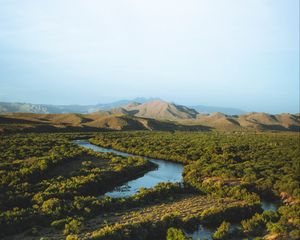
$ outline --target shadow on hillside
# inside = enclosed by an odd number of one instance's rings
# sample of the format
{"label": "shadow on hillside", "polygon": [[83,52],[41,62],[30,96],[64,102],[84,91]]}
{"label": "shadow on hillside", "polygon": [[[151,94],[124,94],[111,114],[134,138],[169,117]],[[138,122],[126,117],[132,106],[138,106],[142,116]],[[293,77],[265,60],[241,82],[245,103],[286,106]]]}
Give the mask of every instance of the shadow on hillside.
{"label": "shadow on hillside", "polygon": [[286,127],[279,125],[262,125],[262,129],[266,130],[277,131],[298,131],[298,132],[300,131],[300,127],[298,126],[292,125],[288,127]]}

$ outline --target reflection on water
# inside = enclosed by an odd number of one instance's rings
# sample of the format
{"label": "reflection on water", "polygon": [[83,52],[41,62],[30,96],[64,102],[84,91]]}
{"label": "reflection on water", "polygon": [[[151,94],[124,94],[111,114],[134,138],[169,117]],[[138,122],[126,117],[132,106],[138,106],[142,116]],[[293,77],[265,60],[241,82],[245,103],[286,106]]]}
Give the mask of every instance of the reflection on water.
{"label": "reflection on water", "polygon": [[[138,192],[139,188],[149,188],[153,187],[159,183],[164,182],[178,182],[182,181],[183,164],[182,164],[161,160],[148,158],[146,157],[144,158],[158,165],[158,168],[145,174],[144,176],[128,182],[121,186],[116,187],[113,191],[105,193],[105,195],[115,198],[120,197],[128,197]],[[115,150],[101,147],[92,144],[86,141],[81,140],[73,141],[80,146],[91,149],[95,151],[102,152],[108,152],[127,157],[130,156],[135,156],[137,155],[130,154]]]}
{"label": "reflection on water", "polygon": [[[199,224],[198,229],[191,233],[187,233],[187,236],[192,238],[194,240],[212,240],[212,237],[216,229],[208,228],[202,225],[200,225]],[[276,202],[261,201],[261,206],[264,211],[268,210],[273,211],[277,211],[278,207]],[[238,230],[241,226],[241,224],[231,224],[230,227],[230,232],[233,233],[233,232]]]}
{"label": "reflection on water", "polygon": [[278,207],[276,203],[277,202],[262,201],[261,206],[264,211],[268,210],[273,211],[277,211]]}
{"label": "reflection on water", "polygon": [[212,229],[207,228],[202,225],[199,225],[197,230],[196,230],[192,233],[191,234],[187,233],[186,235],[189,237],[190,237],[194,240],[212,240],[212,236],[214,232],[214,230]]}

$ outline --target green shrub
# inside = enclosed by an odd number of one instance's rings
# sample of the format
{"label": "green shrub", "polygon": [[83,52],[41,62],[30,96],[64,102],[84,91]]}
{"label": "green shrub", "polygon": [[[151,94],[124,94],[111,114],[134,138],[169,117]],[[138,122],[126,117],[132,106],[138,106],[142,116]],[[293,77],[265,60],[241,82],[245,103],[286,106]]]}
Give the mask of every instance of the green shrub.
{"label": "green shrub", "polygon": [[79,240],[79,237],[76,235],[68,235],[66,238],[66,240]]}
{"label": "green shrub", "polygon": [[277,213],[270,211],[265,211],[261,214],[256,213],[253,217],[247,220],[243,220],[241,223],[243,228],[243,231],[247,234],[253,236],[257,236],[261,235],[265,232],[266,232],[267,227],[266,227],[268,224],[268,229],[274,229],[275,231],[275,226],[270,224],[270,222],[276,221],[278,220],[278,216]]}
{"label": "green shrub", "polygon": [[167,235],[166,239],[169,240],[185,240],[187,239],[183,231],[180,229],[174,228],[172,227],[167,230]]}
{"label": "green shrub", "polygon": [[68,220],[64,219],[58,219],[60,220],[56,220],[51,223],[51,226],[57,229],[63,229],[65,224],[66,224],[66,221]]}
{"label": "green shrub", "polygon": [[70,234],[79,234],[83,228],[83,226],[84,226],[82,221],[77,219],[72,219],[71,221],[65,224],[64,233],[65,235]]}
{"label": "green shrub", "polygon": [[222,223],[217,229],[213,235],[213,239],[219,240],[228,239],[230,227],[230,223],[223,221]]}

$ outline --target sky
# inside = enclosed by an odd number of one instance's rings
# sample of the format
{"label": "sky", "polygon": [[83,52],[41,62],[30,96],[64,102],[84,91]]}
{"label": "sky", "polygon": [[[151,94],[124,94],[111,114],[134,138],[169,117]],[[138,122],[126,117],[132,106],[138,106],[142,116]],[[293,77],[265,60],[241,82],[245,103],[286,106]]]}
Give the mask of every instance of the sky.
{"label": "sky", "polygon": [[113,0],[109,1],[99,0],[0,0],[0,101],[25,102],[51,104],[94,104],[138,97],[154,97],[186,105],[203,105],[240,108],[247,111],[261,111],[273,113],[287,112],[294,113],[299,111],[299,0],[164,0]]}

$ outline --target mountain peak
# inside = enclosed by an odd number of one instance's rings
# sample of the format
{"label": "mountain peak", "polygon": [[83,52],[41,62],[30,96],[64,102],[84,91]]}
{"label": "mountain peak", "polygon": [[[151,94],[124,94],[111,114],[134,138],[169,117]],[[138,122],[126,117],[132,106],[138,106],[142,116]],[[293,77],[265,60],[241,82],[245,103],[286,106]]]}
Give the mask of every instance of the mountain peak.
{"label": "mountain peak", "polygon": [[195,116],[199,113],[193,109],[188,108],[184,106],[176,105],[177,104],[167,102],[162,100],[157,99],[152,101],[151,101],[141,104],[132,104],[126,105],[121,107],[135,116],[149,118],[157,119],[170,120],[186,119],[195,118]]}

